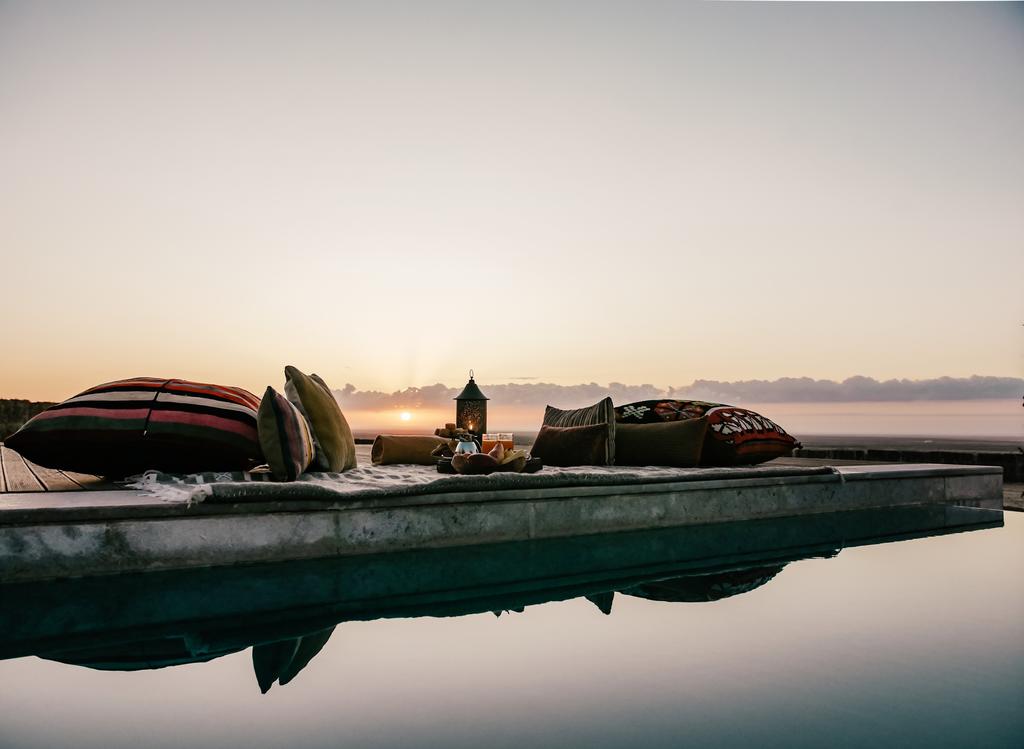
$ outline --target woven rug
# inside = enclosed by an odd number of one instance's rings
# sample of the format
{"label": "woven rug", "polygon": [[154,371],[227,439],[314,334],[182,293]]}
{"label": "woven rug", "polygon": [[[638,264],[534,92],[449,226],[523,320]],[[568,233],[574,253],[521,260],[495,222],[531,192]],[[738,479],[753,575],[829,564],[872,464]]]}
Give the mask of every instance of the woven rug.
{"label": "woven rug", "polygon": [[504,490],[543,489],[556,487],[623,486],[701,481],[770,478],[778,479],[822,475],[839,475],[832,467],[756,466],[721,468],[605,467],[545,468],[534,474],[496,473],[485,476],[440,475],[434,467],[413,465],[390,465],[386,466],[361,466],[344,473],[306,473],[294,482],[275,482],[267,472],[202,473],[184,476],[150,472],[127,479],[127,486],[151,496],[173,502],[233,502],[323,501],[332,503],[377,497],[393,497],[475,491],[488,492]]}

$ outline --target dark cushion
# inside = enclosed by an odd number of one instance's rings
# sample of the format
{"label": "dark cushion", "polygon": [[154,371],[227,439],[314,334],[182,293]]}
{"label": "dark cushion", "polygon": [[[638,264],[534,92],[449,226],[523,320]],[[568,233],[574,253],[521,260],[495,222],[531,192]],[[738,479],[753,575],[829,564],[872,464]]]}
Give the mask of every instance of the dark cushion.
{"label": "dark cushion", "polygon": [[607,465],[607,453],[608,431],[606,423],[583,426],[557,427],[546,425],[542,427],[531,450],[533,456],[541,459],[545,465],[559,466]]}
{"label": "dark cushion", "polygon": [[616,465],[692,467],[699,465],[707,427],[706,416],[695,419],[647,424],[619,424],[616,433]]}
{"label": "dark cushion", "polygon": [[615,445],[616,425],[615,410],[611,398],[607,397],[593,405],[584,408],[565,410],[547,405],[542,424],[555,427],[571,427],[604,424],[607,431],[606,453],[603,465],[613,465],[615,461]]}
{"label": "dark cushion", "polygon": [[152,378],[133,378],[99,385],[54,406],[34,417],[6,441],[6,445],[31,461],[47,467],[114,477],[119,477],[151,469],[177,473],[245,470],[263,461],[257,434],[258,398],[244,389],[189,381]]}
{"label": "dark cushion", "polygon": [[616,407],[615,412],[618,425],[669,422],[706,417],[708,424],[700,464],[706,466],[750,465],[789,455],[801,444],[780,426],[763,415],[747,409],[712,402],[664,399],[643,401]]}

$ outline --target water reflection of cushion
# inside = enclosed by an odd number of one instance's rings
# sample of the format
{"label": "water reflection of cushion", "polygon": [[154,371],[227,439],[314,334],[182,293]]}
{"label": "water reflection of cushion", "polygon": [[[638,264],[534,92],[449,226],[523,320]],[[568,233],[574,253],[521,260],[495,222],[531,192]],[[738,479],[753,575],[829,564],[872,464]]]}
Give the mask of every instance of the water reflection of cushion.
{"label": "water reflection of cushion", "polygon": [[677,421],[706,417],[708,424],[701,461],[703,466],[723,466],[756,464],[779,457],[790,455],[799,442],[777,424],[761,414],[750,410],[723,404],[700,401],[663,399],[637,402],[614,408],[618,424],[646,424]]}
{"label": "water reflection of cushion", "polygon": [[626,594],[651,600],[671,602],[703,602],[714,601],[751,591],[767,583],[786,566],[783,564],[703,575],[686,576],[637,586],[621,591]]}
{"label": "water reflection of cushion", "polygon": [[277,680],[282,686],[292,680],[324,647],[334,630],[334,626],[301,637],[256,645],[252,649],[253,666],[258,685],[262,693],[266,693]]}
{"label": "water reflection of cushion", "polygon": [[64,651],[55,654],[39,653],[39,657],[57,662],[99,670],[114,671],[125,671],[148,670],[193,663],[203,663],[219,657],[244,650],[244,646],[196,651],[190,637],[169,637],[113,646],[104,646]]}
{"label": "water reflection of cushion", "polygon": [[295,678],[324,647],[335,629],[333,626],[326,629],[303,636],[300,640],[299,645],[291,661],[282,671],[279,678],[279,683],[283,686]]}

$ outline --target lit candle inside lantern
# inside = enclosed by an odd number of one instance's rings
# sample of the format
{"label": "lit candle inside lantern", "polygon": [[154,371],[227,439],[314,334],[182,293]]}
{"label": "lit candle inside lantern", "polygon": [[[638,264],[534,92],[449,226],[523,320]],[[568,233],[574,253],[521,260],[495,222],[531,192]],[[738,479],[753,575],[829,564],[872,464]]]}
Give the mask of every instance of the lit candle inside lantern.
{"label": "lit candle inside lantern", "polygon": [[474,434],[479,434],[487,430],[486,404],[488,399],[480,390],[473,377],[473,371],[470,369],[470,377],[465,388],[455,399],[457,403],[456,408],[456,423],[459,428],[463,428]]}

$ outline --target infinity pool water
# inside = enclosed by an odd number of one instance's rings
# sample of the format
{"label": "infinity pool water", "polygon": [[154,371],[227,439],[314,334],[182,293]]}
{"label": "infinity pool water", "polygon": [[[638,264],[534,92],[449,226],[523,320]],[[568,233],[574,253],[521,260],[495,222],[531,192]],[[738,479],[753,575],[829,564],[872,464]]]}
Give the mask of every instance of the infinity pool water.
{"label": "infinity pool water", "polygon": [[[79,640],[59,657],[75,664],[29,656],[0,661],[0,745],[11,747],[440,747],[896,746],[1022,746],[1024,734],[1024,515],[1005,513],[1002,526],[827,550],[817,547],[794,561],[723,563],[717,574],[666,578],[661,574],[621,573],[614,592],[578,577],[552,585],[568,597],[505,611],[453,616],[401,616],[418,610],[445,613],[435,597],[428,605],[408,596],[376,619],[374,612],[310,622],[319,635],[251,648],[242,645],[225,655],[210,645],[207,661],[140,669],[178,658],[151,644],[117,649],[118,633]],[[205,642],[232,642],[233,623],[221,617],[215,625],[198,623],[180,643],[200,654]],[[97,596],[95,616],[113,621],[146,600],[136,586],[130,600]],[[262,694],[257,676],[267,681],[304,641],[309,663]],[[270,595],[250,579],[233,585],[239,597]],[[501,600],[511,601],[531,584],[520,580],[502,587]],[[301,572],[291,587],[323,585],[312,572]],[[385,576],[361,568],[351,585],[364,584],[370,575]],[[253,623],[239,614],[236,628],[243,633]],[[1,604],[12,622],[13,597]],[[159,611],[132,614],[159,620]]]}

